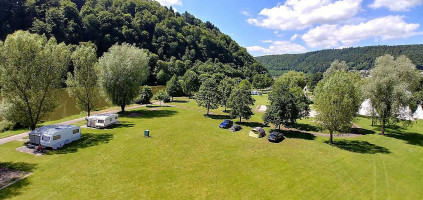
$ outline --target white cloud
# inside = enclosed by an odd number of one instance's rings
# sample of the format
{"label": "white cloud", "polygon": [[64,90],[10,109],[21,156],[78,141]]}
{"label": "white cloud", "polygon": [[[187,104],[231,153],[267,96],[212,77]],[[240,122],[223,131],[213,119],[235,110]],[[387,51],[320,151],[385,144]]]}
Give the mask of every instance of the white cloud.
{"label": "white cloud", "polygon": [[292,43],[289,41],[271,41],[270,47],[266,48],[259,46],[251,46],[246,49],[250,52],[254,52],[261,53],[266,55],[277,54],[299,53],[302,53],[307,51],[307,49],[303,46],[299,44]]}
{"label": "white cloud", "polygon": [[290,39],[290,41],[295,41],[296,39],[299,35],[298,34],[294,34]]}
{"label": "white cloud", "polygon": [[419,24],[406,23],[403,16],[388,16],[384,17],[378,18],[365,22],[354,25],[345,25],[341,26],[337,25],[324,25],[318,26],[310,30],[301,37],[309,47],[322,47],[327,48],[343,46],[350,46],[358,43],[363,40],[368,39],[382,40],[382,41],[409,37],[423,33],[418,31]]}
{"label": "white cloud", "polygon": [[245,10],[239,12],[242,13],[240,14],[250,17],[251,15],[251,13],[249,11]]}
{"label": "white cloud", "polygon": [[248,23],[258,26],[278,30],[302,30],[315,24],[329,24],[347,20],[355,16],[360,11],[362,0],[340,0],[333,2],[330,0],[287,0],[284,4],[271,8],[266,8],[261,11],[258,18],[249,18]]}
{"label": "white cloud", "polygon": [[182,0],[155,0],[158,2],[162,5],[167,6],[177,5],[182,6]]}
{"label": "white cloud", "polygon": [[374,3],[368,6],[375,9],[384,7],[387,8],[392,11],[408,11],[409,9],[423,4],[423,0],[375,0]]}

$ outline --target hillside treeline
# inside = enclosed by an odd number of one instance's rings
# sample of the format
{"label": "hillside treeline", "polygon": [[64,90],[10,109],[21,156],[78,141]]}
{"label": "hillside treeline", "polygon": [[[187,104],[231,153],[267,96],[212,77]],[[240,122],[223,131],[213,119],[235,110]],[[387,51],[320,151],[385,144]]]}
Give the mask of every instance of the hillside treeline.
{"label": "hillside treeline", "polygon": [[268,69],[272,75],[276,76],[282,74],[286,71],[293,70],[308,73],[322,72],[326,71],[334,60],[338,59],[346,62],[349,68],[353,70],[371,69],[374,65],[375,60],[377,57],[389,54],[395,57],[402,55],[406,56],[417,66],[418,70],[423,68],[423,45],[401,45],[399,46],[374,46],[338,49],[321,50],[302,54],[297,54],[275,55],[256,57],[256,59]]}
{"label": "hillside treeline", "polygon": [[[266,69],[257,63],[251,55],[228,36],[224,34],[210,22],[203,22],[187,12],[181,14],[170,8],[162,6],[157,1],[141,0],[13,0],[0,0],[0,39],[4,40],[7,35],[19,30],[28,30],[33,33],[44,34],[49,37],[54,36],[58,42],[64,42],[69,45],[76,45],[82,42],[91,42],[96,45],[98,57],[110,48],[113,44],[125,42],[150,51],[150,63],[151,75],[148,83],[156,83],[158,72],[163,72],[159,78],[171,77],[175,74],[181,75],[188,69],[194,66],[196,62],[209,63],[217,63],[215,67],[231,68],[231,74],[235,74],[241,78],[251,78],[258,73],[267,73]],[[158,64],[159,60],[164,62]],[[162,83],[168,80],[161,80]]]}

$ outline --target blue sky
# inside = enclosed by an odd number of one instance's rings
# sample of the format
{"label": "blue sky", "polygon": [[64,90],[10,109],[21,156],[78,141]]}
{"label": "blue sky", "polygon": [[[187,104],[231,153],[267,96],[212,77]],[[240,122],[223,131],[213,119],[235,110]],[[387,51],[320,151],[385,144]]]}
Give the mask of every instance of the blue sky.
{"label": "blue sky", "polygon": [[423,0],[288,0],[284,1],[268,0],[263,1],[257,0],[215,0],[211,1],[201,0],[157,0],[163,5],[172,6],[180,13],[187,11],[204,21],[209,21],[216,25],[222,32],[230,36],[254,56],[293,53],[301,53],[320,49],[378,45],[423,44]]}

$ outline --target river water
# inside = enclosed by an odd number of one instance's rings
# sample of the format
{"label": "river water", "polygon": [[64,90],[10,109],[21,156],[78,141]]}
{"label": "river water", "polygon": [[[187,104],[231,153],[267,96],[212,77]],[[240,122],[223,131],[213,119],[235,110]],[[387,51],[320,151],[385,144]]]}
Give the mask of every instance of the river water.
{"label": "river water", "polygon": [[[80,110],[77,109],[76,104],[75,98],[70,97],[68,93],[66,88],[61,88],[63,89],[58,89],[60,90],[60,94],[58,98],[59,103],[55,110],[51,113],[49,114],[48,118],[42,120],[45,121],[49,121],[62,119],[70,116],[80,114]],[[111,106],[109,102],[104,99],[100,101],[99,109],[104,109]],[[165,89],[165,86],[151,86],[152,88],[153,94],[157,93],[160,89]],[[0,96],[0,103],[1,101],[1,94]],[[1,116],[0,118],[0,122],[2,120]]]}

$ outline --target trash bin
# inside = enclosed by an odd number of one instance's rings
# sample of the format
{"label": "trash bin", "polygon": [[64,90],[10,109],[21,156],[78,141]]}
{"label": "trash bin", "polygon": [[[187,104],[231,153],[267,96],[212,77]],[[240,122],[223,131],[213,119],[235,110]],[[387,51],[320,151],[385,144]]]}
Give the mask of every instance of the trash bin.
{"label": "trash bin", "polygon": [[145,137],[149,137],[149,130],[145,130],[144,135]]}

